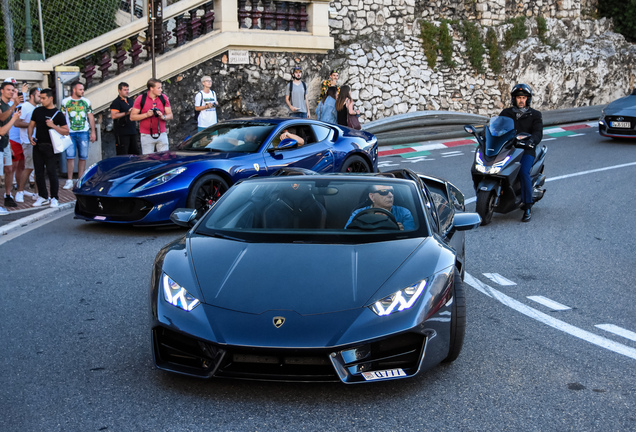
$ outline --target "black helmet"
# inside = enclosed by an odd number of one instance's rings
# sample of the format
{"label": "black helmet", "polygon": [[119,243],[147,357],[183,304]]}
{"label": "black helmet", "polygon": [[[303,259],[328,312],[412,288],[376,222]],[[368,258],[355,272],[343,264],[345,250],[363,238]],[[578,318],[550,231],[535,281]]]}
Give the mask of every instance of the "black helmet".
{"label": "black helmet", "polygon": [[514,86],[511,92],[511,97],[512,105],[516,107],[516,101],[515,97],[521,95],[527,96],[526,107],[530,107],[533,95],[532,90],[527,84],[520,83]]}

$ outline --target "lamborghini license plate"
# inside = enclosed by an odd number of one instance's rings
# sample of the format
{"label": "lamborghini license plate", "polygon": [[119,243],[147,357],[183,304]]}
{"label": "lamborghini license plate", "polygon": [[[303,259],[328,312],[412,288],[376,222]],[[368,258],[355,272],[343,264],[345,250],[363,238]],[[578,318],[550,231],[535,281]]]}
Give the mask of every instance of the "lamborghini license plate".
{"label": "lamborghini license plate", "polygon": [[401,369],[391,369],[389,370],[385,370],[369,372],[363,372],[362,374],[365,380],[369,381],[374,380],[385,379],[397,377],[405,377],[406,373]]}
{"label": "lamborghini license plate", "polygon": [[610,122],[610,126],[613,128],[630,128],[630,122]]}

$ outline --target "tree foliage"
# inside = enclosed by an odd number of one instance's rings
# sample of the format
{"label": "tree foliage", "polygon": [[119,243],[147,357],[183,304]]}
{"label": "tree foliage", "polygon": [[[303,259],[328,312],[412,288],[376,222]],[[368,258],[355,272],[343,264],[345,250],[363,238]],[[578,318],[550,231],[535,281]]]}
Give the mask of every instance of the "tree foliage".
{"label": "tree foliage", "polygon": [[628,40],[631,42],[636,42],[636,0],[598,0],[598,11],[601,16],[613,19],[615,30],[623,35]]}

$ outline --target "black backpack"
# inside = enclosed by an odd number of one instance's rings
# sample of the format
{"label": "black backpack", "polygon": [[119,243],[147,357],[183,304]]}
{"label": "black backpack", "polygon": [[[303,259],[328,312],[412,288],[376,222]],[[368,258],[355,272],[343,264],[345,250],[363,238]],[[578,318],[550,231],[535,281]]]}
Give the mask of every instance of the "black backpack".
{"label": "black backpack", "polygon": [[[198,110],[194,109],[194,118],[195,122],[198,122],[198,118],[200,114],[201,111],[196,111]],[[211,90],[212,93],[216,101],[216,94]],[[200,93],[201,93],[202,97],[202,102],[203,100],[203,95],[202,91],[200,91],[196,94]],[[196,102],[196,95],[195,96],[195,104]],[[195,106],[196,108],[196,105]]]}
{"label": "black backpack", "polygon": [[[289,94],[290,102],[292,98],[293,86],[294,88],[293,82],[293,80],[289,82]],[[307,92],[307,87],[305,82],[303,81],[300,82],[303,84],[304,92],[304,96],[306,96]]]}
{"label": "black backpack", "polygon": [[[140,103],[140,114],[144,106],[147,99],[147,92],[144,92],[142,95]],[[159,99],[162,103],[165,110],[165,103],[166,105],[165,99],[163,94],[162,93],[159,97]]]}

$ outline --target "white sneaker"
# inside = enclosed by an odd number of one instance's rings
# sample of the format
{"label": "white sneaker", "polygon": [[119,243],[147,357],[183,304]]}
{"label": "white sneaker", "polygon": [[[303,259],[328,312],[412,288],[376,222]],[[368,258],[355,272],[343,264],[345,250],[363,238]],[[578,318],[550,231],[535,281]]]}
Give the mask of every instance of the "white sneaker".
{"label": "white sneaker", "polygon": [[26,191],[24,191],[24,195],[31,198],[31,199],[35,201],[39,197],[38,194]]}
{"label": "white sneaker", "polygon": [[20,191],[17,191],[15,197],[15,202],[19,203],[23,203],[24,201],[24,192]]}
{"label": "white sneaker", "polygon": [[53,198],[51,198],[50,202],[50,206],[51,208],[55,208],[59,207],[59,204],[57,199]]}
{"label": "white sneaker", "polygon": [[42,197],[38,196],[37,200],[34,202],[32,206],[34,207],[38,207],[42,206],[47,205],[49,204],[49,200]]}
{"label": "white sneaker", "polygon": [[68,190],[72,189],[74,187],[74,183],[73,180],[69,179],[68,179],[63,187],[63,189]]}
{"label": "white sneaker", "polygon": [[0,215],[4,215],[9,213],[4,207],[0,206]]}

